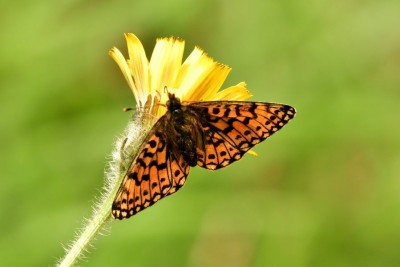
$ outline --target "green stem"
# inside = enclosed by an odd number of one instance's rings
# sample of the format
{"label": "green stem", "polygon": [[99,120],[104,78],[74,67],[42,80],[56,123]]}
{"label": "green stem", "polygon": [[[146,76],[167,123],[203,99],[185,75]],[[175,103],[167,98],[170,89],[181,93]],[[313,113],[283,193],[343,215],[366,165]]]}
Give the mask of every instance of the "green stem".
{"label": "green stem", "polygon": [[80,257],[87,249],[90,243],[94,240],[97,235],[106,224],[111,217],[111,205],[115,194],[109,194],[102,204],[100,210],[96,211],[92,218],[90,219],[78,238],[67,251],[67,253],[58,266],[61,267],[73,266]]}
{"label": "green stem", "polygon": [[78,234],[78,238],[73,242],[71,246],[66,249],[66,255],[58,264],[59,267],[66,267],[73,266],[88,249],[91,243],[111,219],[111,209],[114,198],[125,175],[126,171],[132,162],[132,159],[136,158],[138,150],[144,138],[154,123],[154,119],[145,119],[140,115],[134,117],[128,125],[122,138],[119,139],[116,143],[114,151],[112,154],[112,160],[109,165],[109,169],[106,173],[106,185],[100,203],[95,205],[93,217],[86,221],[83,230]]}

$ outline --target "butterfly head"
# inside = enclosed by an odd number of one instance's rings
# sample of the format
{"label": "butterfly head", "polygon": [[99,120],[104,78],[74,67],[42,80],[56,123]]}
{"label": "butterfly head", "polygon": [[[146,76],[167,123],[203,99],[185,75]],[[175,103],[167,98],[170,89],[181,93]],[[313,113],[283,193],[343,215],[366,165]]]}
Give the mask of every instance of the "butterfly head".
{"label": "butterfly head", "polygon": [[168,108],[169,111],[173,112],[173,111],[181,109],[181,102],[179,98],[174,95],[176,94],[170,93],[168,91],[168,97],[169,99],[166,104]]}

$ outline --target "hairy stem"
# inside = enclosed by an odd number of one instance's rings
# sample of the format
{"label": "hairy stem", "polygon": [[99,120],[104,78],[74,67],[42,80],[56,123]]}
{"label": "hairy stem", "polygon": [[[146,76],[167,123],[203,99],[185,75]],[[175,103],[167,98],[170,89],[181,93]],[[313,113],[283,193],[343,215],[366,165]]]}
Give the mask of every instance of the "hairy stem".
{"label": "hairy stem", "polygon": [[88,249],[97,236],[106,225],[111,218],[111,209],[114,198],[125,175],[127,169],[132,162],[132,159],[135,159],[139,148],[142,141],[151,127],[153,122],[150,120],[145,121],[141,116],[137,116],[129,123],[122,137],[116,142],[109,167],[106,173],[106,181],[105,188],[100,201],[95,205],[92,217],[88,220],[86,220],[84,226],[77,236],[77,238],[66,250],[66,255],[58,264],[59,267],[73,266]]}
{"label": "hairy stem", "polygon": [[83,230],[78,238],[67,251],[67,253],[58,266],[63,267],[69,266],[73,266],[76,262],[88,248],[92,241],[96,238],[97,234],[101,231],[111,217],[110,209],[113,199],[114,194],[110,194],[102,203],[102,209],[98,210],[93,216],[90,220],[88,220]]}

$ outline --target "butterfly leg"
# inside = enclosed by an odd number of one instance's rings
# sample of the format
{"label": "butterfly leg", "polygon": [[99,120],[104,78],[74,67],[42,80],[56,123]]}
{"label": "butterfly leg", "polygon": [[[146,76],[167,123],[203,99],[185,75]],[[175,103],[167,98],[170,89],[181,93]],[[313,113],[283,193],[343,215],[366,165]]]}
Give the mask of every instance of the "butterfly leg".
{"label": "butterfly leg", "polygon": [[127,169],[126,164],[124,164],[126,161],[126,157],[124,151],[126,144],[128,140],[127,136],[121,143],[120,150],[119,148],[120,160],[120,168],[124,173]]}
{"label": "butterfly leg", "polygon": [[128,139],[127,137],[122,141],[120,149],[120,157],[123,161],[127,158],[125,158],[124,149]]}

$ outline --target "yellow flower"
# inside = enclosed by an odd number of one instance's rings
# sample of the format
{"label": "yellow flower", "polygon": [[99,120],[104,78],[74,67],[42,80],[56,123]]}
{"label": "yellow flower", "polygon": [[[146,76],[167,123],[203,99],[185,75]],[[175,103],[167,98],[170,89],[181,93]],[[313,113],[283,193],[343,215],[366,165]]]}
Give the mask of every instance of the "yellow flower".
{"label": "yellow flower", "polygon": [[211,58],[200,48],[196,47],[184,62],[182,63],[184,48],[184,40],[175,37],[157,39],[156,45],[152,54],[150,61],[148,60],[143,47],[140,41],[134,34],[129,33],[124,35],[127,41],[129,58],[125,59],[121,52],[114,46],[109,53],[119,66],[133,93],[136,100],[138,110],[145,110],[159,118],[166,112],[165,104],[168,99],[167,91],[172,92],[183,101],[244,100],[251,96],[249,92],[246,88],[246,84],[243,82],[220,91],[221,86],[230,72],[231,68],[215,61]]}

